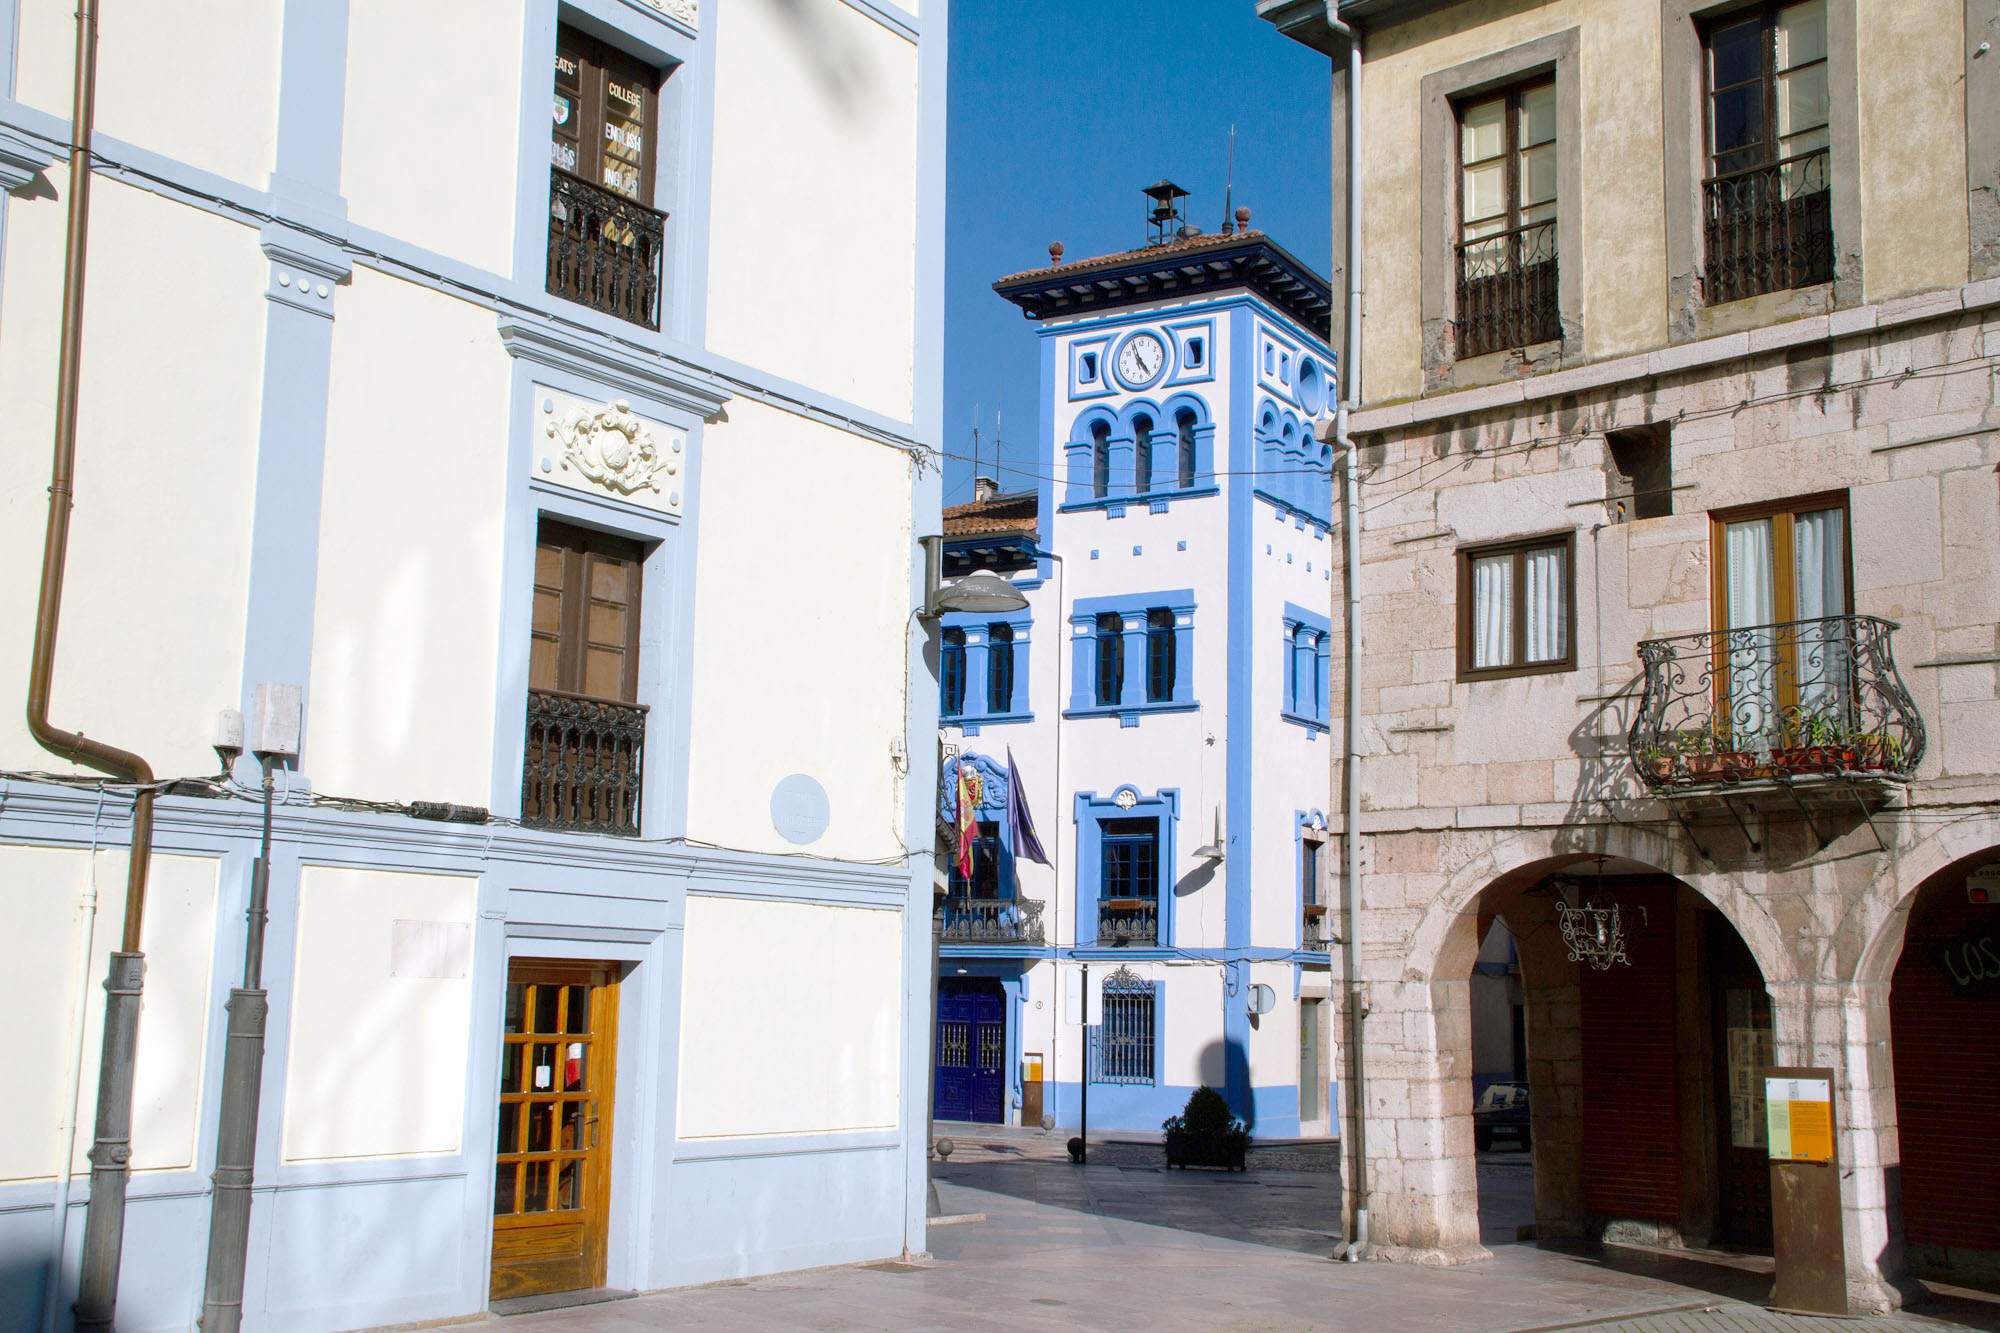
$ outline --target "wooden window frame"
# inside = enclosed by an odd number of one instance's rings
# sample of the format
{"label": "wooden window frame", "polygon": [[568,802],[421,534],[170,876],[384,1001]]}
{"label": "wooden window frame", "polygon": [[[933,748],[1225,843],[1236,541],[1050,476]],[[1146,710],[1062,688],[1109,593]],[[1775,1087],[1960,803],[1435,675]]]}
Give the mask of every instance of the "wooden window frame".
{"label": "wooden window frame", "polygon": [[[1464,682],[1561,673],[1577,669],[1577,624],[1576,531],[1568,530],[1463,547],[1457,551],[1457,680]],[[1510,634],[1514,649],[1514,661],[1506,666],[1473,668],[1473,565],[1476,560],[1504,554],[1513,555],[1515,596]],[[1526,637],[1525,555],[1530,552],[1559,546],[1564,552],[1564,655],[1558,659],[1529,663],[1524,661]]]}
{"label": "wooden window frame", "polygon": [[[1711,627],[1717,635],[1738,627],[1727,624],[1727,593],[1728,581],[1726,531],[1729,524],[1763,518],[1784,519],[1773,527],[1773,623],[1782,624],[1796,620],[1796,571],[1792,561],[1792,522],[1798,514],[1837,509],[1843,514],[1843,555],[1847,563],[1844,582],[1845,606],[1840,614],[1853,615],[1853,529],[1847,489],[1814,492],[1807,495],[1710,511],[1711,597]],[[1780,527],[1786,539],[1780,540]]]}
{"label": "wooden window frame", "polygon": [[[1781,162],[1778,123],[1778,72],[1776,68],[1776,28],[1779,12],[1810,0],[1763,0],[1701,18],[1697,32],[1701,60],[1700,79],[1703,129],[1702,156],[1705,180],[1717,176],[1715,140],[1714,103],[1718,91],[1714,81],[1713,38],[1718,32],[1741,25],[1755,15],[1760,24],[1759,79],[1763,94],[1764,154],[1759,166],[1770,166]],[[1828,67],[1831,76],[1831,51],[1810,63]],[[1830,141],[1833,119],[1830,108],[1826,129]],[[1831,5],[1825,19],[1831,28]],[[1807,67],[1802,65],[1792,67],[1787,74]],[[1831,143],[1823,152],[1831,153]]]}
{"label": "wooden window frame", "polygon": [[1146,702],[1150,704],[1172,703],[1178,686],[1178,633],[1177,616],[1168,608],[1149,608],[1145,615],[1146,657]]}
{"label": "wooden window frame", "polygon": [[[578,60],[577,162],[569,168],[554,160],[555,130],[551,126],[552,167],[595,187],[608,190],[650,209],[654,207],[659,153],[659,90],[664,78],[662,69],[569,25],[558,24],[554,57],[559,63],[566,55]],[[638,193],[634,195],[604,180],[607,83],[621,76],[641,94],[641,120],[647,134],[640,159]]]}
{"label": "wooden window frame", "polygon": [[[1162,837],[1158,817],[1137,816],[1099,820],[1100,901],[1107,904],[1160,902],[1162,877],[1161,854]],[[1149,874],[1152,893],[1112,893],[1111,850],[1115,846],[1148,847]],[[1136,887],[1139,876],[1135,871],[1121,888]]]}
{"label": "wooden window frame", "polygon": [[[629,704],[637,704],[643,604],[645,550],[641,542],[580,527],[546,516],[537,523],[536,549],[558,545],[584,558],[566,563],[563,587],[558,590],[561,611],[554,637],[557,655],[555,693]],[[596,556],[631,563],[631,585],[622,651],[622,676],[617,697],[593,694],[585,690],[590,573]],[[531,673],[535,644],[551,637],[531,627]],[[534,593],[544,591],[538,572],[534,576]]]}
{"label": "wooden window frame", "polygon": [[939,664],[940,712],[942,717],[952,719],[963,717],[967,681],[967,647],[963,630],[951,628],[941,631]]}
{"label": "wooden window frame", "polygon": [[[1546,87],[1556,93],[1556,73],[1546,70],[1500,86],[1454,98],[1450,103],[1453,131],[1453,174],[1456,216],[1452,226],[1452,270],[1448,279],[1454,296],[1452,313],[1455,330],[1465,322],[1465,312],[1457,308],[1457,294],[1466,288],[1464,251],[1468,245],[1503,240],[1508,256],[1504,268],[1479,280],[1488,282],[1506,273],[1520,277],[1543,262],[1554,263],[1559,282],[1561,260],[1559,223],[1564,201],[1559,182],[1554,202],[1554,215],[1541,223],[1522,223],[1521,139],[1520,128],[1522,101],[1526,94]],[[1504,138],[1500,158],[1504,164],[1505,228],[1491,236],[1468,241],[1465,191],[1464,116],[1471,108],[1497,100],[1504,101]],[[1528,227],[1548,226],[1553,253],[1548,260],[1527,260],[1523,240]],[[1507,345],[1467,351],[1461,345],[1457,350],[1458,359],[1469,359],[1561,338],[1559,307],[1556,326],[1550,338],[1507,341]],[[1561,149],[1560,102],[1557,106],[1557,137],[1547,142],[1559,157]],[[1548,299],[1557,303],[1557,288],[1552,285]],[[1516,320],[1525,326],[1529,317],[1523,312]]]}

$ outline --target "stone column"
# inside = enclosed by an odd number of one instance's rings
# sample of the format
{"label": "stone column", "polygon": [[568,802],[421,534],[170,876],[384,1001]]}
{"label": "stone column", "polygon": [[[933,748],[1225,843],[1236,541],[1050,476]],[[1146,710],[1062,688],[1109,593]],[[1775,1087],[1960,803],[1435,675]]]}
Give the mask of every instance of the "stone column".
{"label": "stone column", "polygon": [[1777,1060],[1781,1064],[1835,1069],[1836,1141],[1840,1162],[1844,1245],[1849,1306],[1855,1313],[1888,1311],[1920,1293],[1907,1277],[1896,1170],[1899,1154],[1889,1042],[1888,986],[1886,982],[1814,981],[1770,986]]}

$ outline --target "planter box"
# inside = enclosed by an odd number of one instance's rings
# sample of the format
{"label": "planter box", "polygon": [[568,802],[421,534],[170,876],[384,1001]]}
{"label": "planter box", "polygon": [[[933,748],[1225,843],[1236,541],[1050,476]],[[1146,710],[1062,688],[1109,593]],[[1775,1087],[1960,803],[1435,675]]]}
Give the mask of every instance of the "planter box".
{"label": "planter box", "polygon": [[1210,1167],[1241,1172],[1246,1170],[1245,1158],[1248,1144],[1248,1135],[1237,1132],[1220,1139],[1199,1139],[1184,1133],[1170,1131],[1166,1133],[1164,1146],[1169,1167]]}

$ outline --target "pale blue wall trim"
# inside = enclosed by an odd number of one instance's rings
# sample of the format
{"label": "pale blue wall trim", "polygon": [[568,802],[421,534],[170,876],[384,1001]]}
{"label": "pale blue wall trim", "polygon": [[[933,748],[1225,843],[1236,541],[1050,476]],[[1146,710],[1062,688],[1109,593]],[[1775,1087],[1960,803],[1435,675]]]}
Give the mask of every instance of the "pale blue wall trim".
{"label": "pale blue wall trim", "polygon": [[885,0],[843,0],[849,7],[873,19],[889,30],[913,42],[920,41],[919,21],[916,15]]}
{"label": "pale blue wall trim", "polygon": [[[948,724],[970,727],[1033,721],[1028,706],[1030,698],[1030,665],[1033,657],[1032,614],[1026,607],[1019,611],[999,614],[953,613],[941,618],[941,627],[964,633],[965,693],[961,712],[942,716]],[[1013,682],[1007,706],[997,710],[990,708],[990,677],[992,654],[991,627],[1003,623],[1013,631]]]}
{"label": "pale blue wall trim", "polygon": [[[592,335],[607,360],[667,360],[724,385],[728,391],[907,451],[936,451],[908,426],[863,406],[712,353],[668,334],[653,335],[637,326],[545,294],[537,266],[534,281],[522,284],[370,229],[349,226],[345,235],[329,233],[319,237],[346,250],[348,261],[506,314],[566,327],[579,343]],[[279,197],[100,134],[95,139],[99,174],[229,219],[261,227],[273,219],[315,235],[313,219],[292,217]],[[67,123],[18,102],[0,101],[0,129],[11,127],[52,151],[63,144]]]}
{"label": "pale blue wall trim", "polygon": [[1181,320],[1193,315],[1237,311],[1252,311],[1276,328],[1320,351],[1322,361],[1332,355],[1324,339],[1307,331],[1284,313],[1253,294],[1245,291],[1181,305],[1167,305],[1164,298],[1150,308],[1135,305],[1115,311],[1074,318],[1049,320],[1040,326],[1046,335],[1069,335],[1117,326],[1125,326],[1149,320]]}
{"label": "pale blue wall trim", "polygon": [[63,159],[40,138],[27,135],[11,127],[0,126],[0,190],[11,192],[26,186],[42,172]]}
{"label": "pale blue wall trim", "polygon": [[[911,531],[907,645],[905,817],[902,839],[910,859],[904,884],[902,1082],[897,1129],[903,1141],[900,1231],[904,1250],[921,1254],[928,1249],[926,1216],[930,1039],[934,1001],[930,959],[938,778],[938,697],[934,631],[915,613],[925,600],[923,536],[941,533],[942,467],[914,467],[911,471]],[[915,437],[929,449],[940,449],[943,438],[947,93],[949,0],[928,0],[932,13],[918,44],[917,170],[913,398]]]}
{"label": "pale blue wall trim", "polygon": [[347,0],[284,0],[278,97],[276,161],[268,183],[273,194],[286,202],[286,211],[322,231],[338,232],[344,228],[346,209],[339,190],[344,123],[349,11]]}
{"label": "pale blue wall trim", "polygon": [[0,0],[0,78],[4,78],[4,87],[0,87],[6,97],[11,99],[15,95],[18,69],[19,0]]}
{"label": "pale blue wall trim", "polygon": [[[1075,599],[1069,612],[1069,637],[1073,690],[1064,717],[1191,710],[1199,706],[1193,695],[1196,603],[1192,589]],[[1170,610],[1175,620],[1175,687],[1170,700],[1148,700],[1147,659],[1150,630],[1144,619],[1151,609]],[[1098,640],[1094,620],[1105,613],[1121,616],[1124,660],[1123,687],[1118,701],[1100,704],[1096,697],[1095,654]]]}

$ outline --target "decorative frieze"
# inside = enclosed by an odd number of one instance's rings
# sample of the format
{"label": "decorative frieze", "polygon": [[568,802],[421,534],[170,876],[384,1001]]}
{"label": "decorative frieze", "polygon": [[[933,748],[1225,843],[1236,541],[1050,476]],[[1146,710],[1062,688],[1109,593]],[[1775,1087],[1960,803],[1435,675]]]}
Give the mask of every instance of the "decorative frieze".
{"label": "decorative frieze", "polygon": [[647,421],[632,411],[629,402],[621,397],[603,405],[545,394],[540,400],[544,446],[538,450],[535,465],[538,480],[611,497],[650,508],[677,511],[681,508],[680,478],[686,445],[684,432]]}

